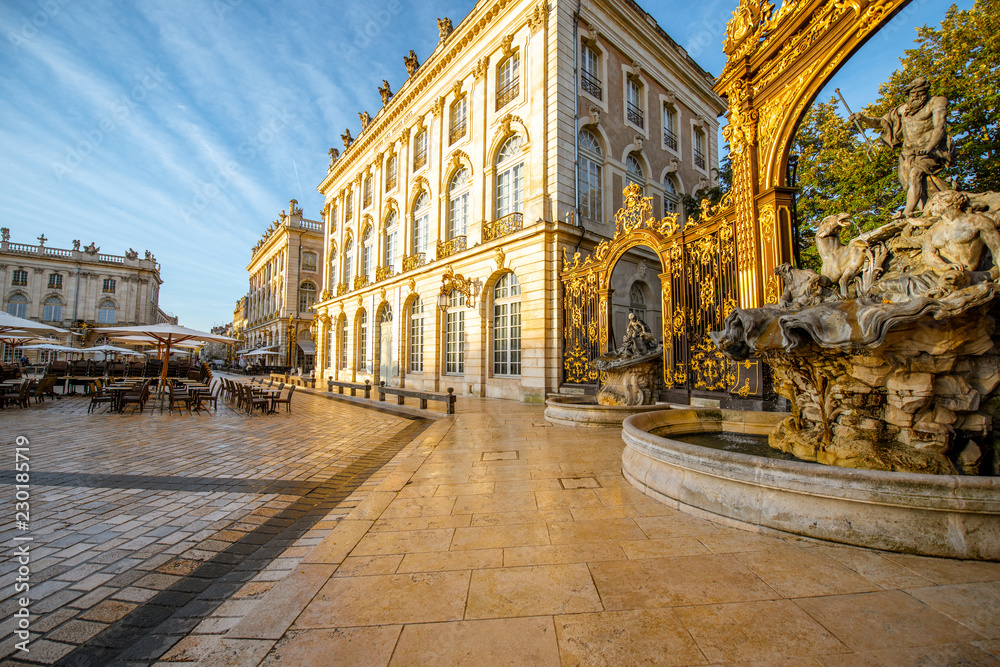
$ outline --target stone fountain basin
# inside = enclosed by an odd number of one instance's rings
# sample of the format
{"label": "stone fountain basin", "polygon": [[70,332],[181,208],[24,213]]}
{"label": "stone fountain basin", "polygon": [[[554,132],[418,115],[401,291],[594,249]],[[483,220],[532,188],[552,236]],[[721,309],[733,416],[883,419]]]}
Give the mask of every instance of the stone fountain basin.
{"label": "stone fountain basin", "polygon": [[655,405],[623,406],[608,406],[598,404],[593,396],[561,396],[547,398],[546,403],[545,416],[546,420],[556,425],[582,427],[621,428],[623,422],[627,417],[652,411],[661,411],[667,408],[665,404]]}
{"label": "stone fountain basin", "polygon": [[844,468],[802,462],[777,460],[696,446],[669,439],[669,435],[724,431],[753,434],[767,434],[788,414],[714,409],[672,409],[629,416],[623,423],[623,474],[634,487],[665,504],[713,519],[829,541],[905,553],[979,560],[1000,560],[1000,478],[902,473]]}

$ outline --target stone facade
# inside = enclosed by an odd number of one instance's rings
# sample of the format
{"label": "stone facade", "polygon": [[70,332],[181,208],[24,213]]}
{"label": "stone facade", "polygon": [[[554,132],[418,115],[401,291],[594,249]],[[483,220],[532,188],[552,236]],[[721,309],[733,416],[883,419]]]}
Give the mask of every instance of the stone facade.
{"label": "stone facade", "polygon": [[354,138],[349,130],[343,134],[344,152],[331,148],[331,164],[322,184],[326,258],[317,341],[318,367],[325,378],[380,381],[411,387],[539,402],[560,387],[562,360],[562,297],[559,276],[562,251],[588,250],[614,233],[614,214],[628,179],[640,183],[654,199],[654,214],[679,205],[679,196],[715,183],[718,117],[725,105],[711,90],[712,79],[633,2],[589,2],[577,23],[572,5],[531,0],[483,0],[441,41],[423,64],[408,56],[409,78],[394,95],[385,80],[381,88],[384,105]]}
{"label": "stone facade", "polygon": [[247,268],[249,275],[249,293],[238,302],[234,312],[233,331],[236,338],[241,332],[243,344],[248,348],[275,346],[280,355],[264,357],[259,360],[266,364],[312,368],[314,353],[313,340],[310,328],[315,314],[311,307],[320,294],[324,256],[323,229],[322,223],[304,218],[295,200],[290,200],[288,213],[283,211],[252,249],[252,259]]}
{"label": "stone facade", "polygon": [[[87,346],[95,343],[100,336],[89,331],[94,327],[143,325],[177,320],[159,309],[160,266],[148,250],[142,257],[131,249],[123,255],[104,254],[94,243],[82,247],[80,241],[74,241],[72,249],[49,247],[43,234],[35,245],[10,241],[10,231],[4,228],[0,248],[0,293],[3,299],[2,306],[5,311],[22,317],[73,330],[85,336],[60,336],[66,342],[75,346]],[[10,351],[6,350],[2,354],[9,357]]]}

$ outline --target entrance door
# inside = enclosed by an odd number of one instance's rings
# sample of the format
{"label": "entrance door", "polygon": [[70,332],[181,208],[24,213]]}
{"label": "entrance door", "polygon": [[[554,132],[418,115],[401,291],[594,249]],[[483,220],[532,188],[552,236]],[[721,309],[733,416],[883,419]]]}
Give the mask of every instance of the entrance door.
{"label": "entrance door", "polygon": [[392,312],[388,307],[383,310],[379,325],[380,329],[379,333],[380,337],[380,364],[379,373],[380,379],[389,384],[392,377],[398,375],[398,365],[395,358],[395,351]]}

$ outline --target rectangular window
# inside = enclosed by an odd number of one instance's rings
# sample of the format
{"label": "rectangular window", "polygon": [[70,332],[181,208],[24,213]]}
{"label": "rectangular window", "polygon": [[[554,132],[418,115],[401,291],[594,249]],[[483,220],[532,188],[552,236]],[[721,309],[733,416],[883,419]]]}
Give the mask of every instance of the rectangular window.
{"label": "rectangular window", "polygon": [[584,45],[581,56],[581,87],[583,91],[599,100],[602,100],[602,83],[599,76],[599,61],[598,56],[595,50],[588,46]]}
{"label": "rectangular window", "polygon": [[346,211],[345,216],[345,220],[351,220],[353,217],[353,193],[349,191],[346,195],[345,202]]}
{"label": "rectangular window", "polygon": [[364,207],[366,208],[370,206],[372,202],[373,192],[372,180],[371,175],[365,179],[364,184]]}
{"label": "rectangular window", "polygon": [[602,165],[582,155],[580,160],[579,175],[580,211],[582,216],[586,217],[596,222],[602,222],[602,193],[601,189],[602,177]]}
{"label": "rectangular window", "polygon": [[496,100],[496,109],[499,110],[519,95],[519,54],[514,54],[501,63],[498,68],[498,74]]}
{"label": "rectangular window", "polygon": [[387,160],[386,167],[386,191],[389,191],[395,188],[397,184],[398,169],[397,164],[397,156],[392,156]]}
{"label": "rectangular window", "polygon": [[523,164],[519,164],[502,172],[497,177],[497,217],[501,218],[512,213],[522,211],[521,203]]}
{"label": "rectangular window", "polygon": [[103,279],[103,286],[102,291],[105,293],[115,293],[116,289],[116,279]]}
{"label": "rectangular window", "polygon": [[348,329],[346,324],[346,320],[342,320],[340,327],[340,367],[343,369],[348,369]]}
{"label": "rectangular window", "polygon": [[520,353],[521,326],[520,301],[506,303],[495,303],[494,308],[494,366],[493,371],[495,375],[521,375]]}
{"label": "rectangular window", "polygon": [[8,314],[25,319],[27,318],[27,299],[24,297],[19,295],[15,295],[8,300],[7,310]]}
{"label": "rectangular window", "polygon": [[665,106],[663,110],[663,140],[666,147],[676,152],[678,148],[675,125],[676,119],[676,115],[673,109]]}
{"label": "rectangular window", "polygon": [[48,289],[62,289],[62,274],[50,274],[48,284]]}
{"label": "rectangular window", "polygon": [[419,169],[427,163],[428,144],[427,131],[425,130],[418,133],[414,140],[414,170]]}
{"label": "rectangular window", "polygon": [[62,303],[44,303],[43,321],[54,322],[60,322],[62,319]]}
{"label": "rectangular window", "polygon": [[98,317],[98,323],[103,324],[114,324],[116,320],[116,308],[109,306],[99,308]]}
{"label": "rectangular window", "polygon": [[410,330],[410,372],[423,372],[423,317],[422,308],[418,300],[411,309]]}
{"label": "rectangular window", "polygon": [[311,252],[307,252],[303,254],[303,269],[307,271],[316,271],[317,267],[317,255]]}
{"label": "rectangular window", "polygon": [[464,328],[465,300],[463,296],[452,296],[449,309],[446,315],[446,362],[445,373],[450,374],[464,374],[464,345],[465,341]]}
{"label": "rectangular window", "polygon": [[627,99],[626,109],[628,121],[640,129],[644,127],[644,116],[641,101],[641,88],[637,82],[629,78],[626,85]]}
{"label": "rectangular window", "polygon": [[706,168],[705,154],[704,149],[704,135],[699,131],[695,129],[694,136],[694,143],[693,156],[696,167],[703,170]]}
{"label": "rectangular window", "polygon": [[465,136],[467,127],[467,105],[466,98],[462,97],[452,104],[451,111],[449,143],[453,143]]}
{"label": "rectangular window", "polygon": [[467,234],[469,211],[469,192],[467,191],[453,197],[449,203],[449,225],[448,238],[452,239],[458,236],[463,236]]}
{"label": "rectangular window", "polygon": [[27,286],[27,279],[28,275],[27,271],[21,270],[14,270],[12,276],[12,286]]}

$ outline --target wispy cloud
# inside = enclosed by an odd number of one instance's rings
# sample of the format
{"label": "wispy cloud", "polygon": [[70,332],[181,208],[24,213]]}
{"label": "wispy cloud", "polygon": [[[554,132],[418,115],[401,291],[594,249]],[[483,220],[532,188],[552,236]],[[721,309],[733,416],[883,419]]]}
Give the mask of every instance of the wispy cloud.
{"label": "wispy cloud", "polygon": [[[109,0],[36,2],[0,3],[0,141],[5,149],[0,159],[0,212],[16,241],[29,241],[43,231],[54,246],[68,247],[72,240],[95,241],[105,252],[122,253],[130,247],[154,252],[163,267],[162,307],[190,325],[203,328],[229,320],[234,302],[246,291],[250,247],[291,197],[297,198],[308,216],[318,217],[322,201],[315,188],[326,172],[328,147],[339,146],[343,127],[358,133],[358,111],[378,112],[382,105],[376,88],[384,77],[397,91],[407,78],[401,57],[412,47],[423,62],[438,44],[437,17],[450,16],[457,24],[474,6],[473,0],[444,0],[432,3],[374,0],[362,3],[324,3],[317,0],[276,4],[253,0],[141,0],[126,4]],[[722,70],[722,33],[736,0],[711,0],[696,7],[680,0],[645,1],[648,10],[709,72]],[[914,0],[917,10],[906,15],[910,25],[939,20],[944,0]],[[913,31],[907,27],[875,45],[897,55]],[[869,86],[863,71],[849,75]]]}

